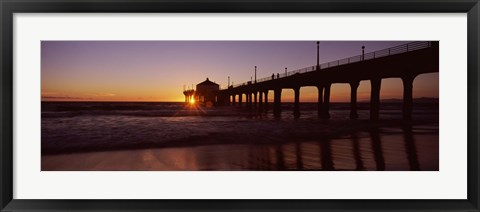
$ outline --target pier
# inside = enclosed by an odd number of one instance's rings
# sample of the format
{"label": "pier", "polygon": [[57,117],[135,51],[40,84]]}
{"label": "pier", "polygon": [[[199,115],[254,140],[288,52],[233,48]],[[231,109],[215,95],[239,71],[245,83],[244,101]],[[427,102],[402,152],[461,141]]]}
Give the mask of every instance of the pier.
{"label": "pier", "polygon": [[412,119],[413,97],[413,82],[417,75],[428,73],[434,73],[439,71],[439,41],[421,41],[414,42],[364,54],[362,46],[362,54],[355,56],[321,64],[319,64],[319,42],[317,42],[317,65],[275,75],[230,86],[217,92],[217,104],[244,107],[256,112],[263,113],[270,109],[268,98],[269,90],[274,92],[273,112],[276,117],[281,116],[281,97],[283,89],[294,89],[294,116],[299,117],[301,113],[300,108],[300,88],[307,86],[315,86],[318,90],[318,117],[324,119],[330,119],[329,113],[331,92],[331,85],[335,83],[348,83],[351,89],[350,108],[350,118],[354,119],[358,117],[357,110],[357,89],[361,81],[369,81],[371,85],[370,102],[370,119],[375,121],[379,119],[381,79],[392,78],[400,78],[403,83],[403,119],[408,120]]}

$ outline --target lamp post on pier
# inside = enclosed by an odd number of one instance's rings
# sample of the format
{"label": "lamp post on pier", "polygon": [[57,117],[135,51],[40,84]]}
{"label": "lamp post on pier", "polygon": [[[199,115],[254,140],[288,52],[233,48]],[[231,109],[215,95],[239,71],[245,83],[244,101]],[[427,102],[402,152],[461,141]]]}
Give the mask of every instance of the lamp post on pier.
{"label": "lamp post on pier", "polygon": [[257,81],[257,66],[255,66],[255,84]]}
{"label": "lamp post on pier", "polygon": [[364,52],[365,46],[362,46],[362,62],[364,59]]}
{"label": "lamp post on pier", "polygon": [[317,61],[316,70],[320,70],[319,59],[319,46],[320,42],[319,41],[315,42],[317,43]]}

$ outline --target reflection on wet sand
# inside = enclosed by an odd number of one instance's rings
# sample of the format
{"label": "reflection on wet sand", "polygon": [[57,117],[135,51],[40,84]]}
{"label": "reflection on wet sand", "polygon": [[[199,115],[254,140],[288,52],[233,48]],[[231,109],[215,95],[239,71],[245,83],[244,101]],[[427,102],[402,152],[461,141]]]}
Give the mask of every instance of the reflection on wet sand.
{"label": "reflection on wet sand", "polygon": [[360,152],[359,141],[357,136],[358,135],[354,133],[351,138],[353,143],[353,149],[352,149],[354,156],[354,158],[356,166],[355,170],[364,170],[364,167]]}
{"label": "reflection on wet sand", "polygon": [[408,157],[409,165],[411,170],[414,171],[420,170],[415,143],[414,137],[412,131],[412,127],[407,125],[403,127],[404,134],[405,146]]}
{"label": "reflection on wet sand", "polygon": [[381,171],[385,170],[385,162],[383,154],[382,145],[379,134],[378,129],[372,129],[370,131],[372,146],[372,150],[374,154],[376,166],[377,167],[376,170]]}
{"label": "reflection on wet sand", "polygon": [[430,128],[426,126],[404,126],[400,128],[380,128],[354,133],[344,137],[263,144],[230,144],[187,147],[116,151],[79,153],[56,155],[42,155],[42,171],[57,170],[174,170],[275,170],[279,171],[286,170],[389,170],[393,171],[422,170],[439,170],[438,128]]}

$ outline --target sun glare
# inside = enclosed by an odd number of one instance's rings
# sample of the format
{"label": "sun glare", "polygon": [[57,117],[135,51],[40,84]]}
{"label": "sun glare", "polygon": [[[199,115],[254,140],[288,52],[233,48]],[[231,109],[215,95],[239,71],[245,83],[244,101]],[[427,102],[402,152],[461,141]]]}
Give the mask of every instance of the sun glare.
{"label": "sun glare", "polygon": [[190,102],[190,104],[195,104],[195,100],[193,99],[191,99]]}

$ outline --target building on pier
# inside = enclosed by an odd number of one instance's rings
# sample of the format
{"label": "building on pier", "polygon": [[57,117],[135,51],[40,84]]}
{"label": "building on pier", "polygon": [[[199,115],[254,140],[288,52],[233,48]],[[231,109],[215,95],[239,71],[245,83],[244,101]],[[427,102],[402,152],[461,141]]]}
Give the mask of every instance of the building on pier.
{"label": "building on pier", "polygon": [[188,103],[196,103],[203,104],[206,106],[212,106],[218,103],[218,99],[217,95],[220,88],[219,84],[210,81],[208,77],[206,80],[198,84],[197,84],[195,89],[184,90],[183,94],[185,95],[185,102]]}
{"label": "building on pier", "polygon": [[211,106],[217,103],[217,93],[220,89],[220,85],[209,80],[209,78],[206,78],[206,80],[196,85],[195,97],[197,102],[201,103],[207,106]]}

